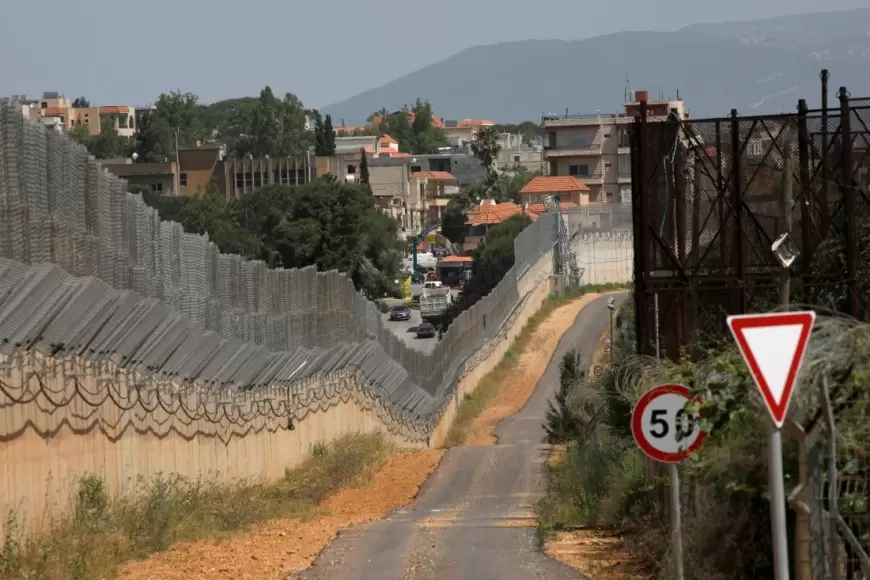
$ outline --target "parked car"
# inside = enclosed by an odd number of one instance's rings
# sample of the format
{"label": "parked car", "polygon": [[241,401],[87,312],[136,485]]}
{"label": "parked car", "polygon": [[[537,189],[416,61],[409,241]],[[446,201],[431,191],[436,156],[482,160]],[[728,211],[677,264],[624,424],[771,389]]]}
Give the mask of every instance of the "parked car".
{"label": "parked car", "polygon": [[417,326],[417,338],[434,338],[437,334],[435,326],[432,323],[424,322]]}
{"label": "parked car", "polygon": [[410,320],[411,314],[411,309],[406,305],[402,304],[393,305],[390,309],[389,320],[394,321],[406,321]]}

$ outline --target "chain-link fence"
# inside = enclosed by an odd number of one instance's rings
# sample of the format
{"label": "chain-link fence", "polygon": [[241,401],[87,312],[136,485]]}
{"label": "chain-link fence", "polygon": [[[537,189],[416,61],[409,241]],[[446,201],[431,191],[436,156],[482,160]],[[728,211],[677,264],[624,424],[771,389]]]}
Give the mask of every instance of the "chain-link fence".
{"label": "chain-link fence", "polygon": [[51,356],[73,354],[98,360],[105,358],[181,383],[230,384],[254,389],[345,369],[357,369],[380,397],[407,420],[431,429],[439,417],[444,402],[485,345],[500,336],[504,324],[523,301],[518,282],[555,243],[555,215],[546,214],[515,240],[516,263],[493,292],[459,317],[430,355],[409,348],[383,325],[377,307],[359,294],[345,274],[308,269],[271,271],[264,263],[224,254],[205,236],[184,233],[179,223],[165,222],[137,196],[126,192],[126,182],[102,171],[88,157],[86,150],[63,135],[23,118],[19,109],[3,105],[0,109],[0,258],[6,258],[0,265],[0,354],[8,356],[32,346]]}

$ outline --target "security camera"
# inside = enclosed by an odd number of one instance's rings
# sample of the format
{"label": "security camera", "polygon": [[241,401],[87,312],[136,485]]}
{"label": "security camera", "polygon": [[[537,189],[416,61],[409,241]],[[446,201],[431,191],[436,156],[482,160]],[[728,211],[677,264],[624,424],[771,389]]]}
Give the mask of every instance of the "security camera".
{"label": "security camera", "polygon": [[611,297],[612,298],[609,298],[607,302],[607,306],[611,311],[615,310],[615,299]]}

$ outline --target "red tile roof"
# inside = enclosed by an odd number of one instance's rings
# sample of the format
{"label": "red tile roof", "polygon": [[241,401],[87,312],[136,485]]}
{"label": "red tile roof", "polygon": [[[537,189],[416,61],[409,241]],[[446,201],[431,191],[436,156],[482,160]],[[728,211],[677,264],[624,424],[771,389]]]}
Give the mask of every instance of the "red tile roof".
{"label": "red tile roof", "polygon": [[411,177],[418,180],[433,180],[450,182],[455,181],[455,177],[450,173],[442,171],[422,171],[420,172],[412,173]]}
{"label": "red tile roof", "polygon": [[119,114],[124,113],[129,114],[131,111],[129,106],[101,106],[97,109],[100,115],[113,114]]}
{"label": "red tile roof", "polygon": [[56,117],[68,114],[67,113],[67,108],[63,107],[49,107],[41,109],[42,117]]}
{"label": "red tile roof", "polygon": [[521,194],[541,194],[558,193],[579,191],[580,192],[588,192],[589,188],[573,176],[536,176],[521,190]]}
{"label": "red tile roof", "polygon": [[456,263],[469,263],[473,262],[473,258],[469,256],[454,256],[452,255],[444,257],[439,260],[439,264]]}
{"label": "red tile roof", "polygon": [[[523,209],[519,205],[509,202],[505,202],[497,204],[491,204],[492,200],[485,200],[482,204],[470,210],[467,215],[466,225],[494,225],[502,222],[514,215],[519,215],[523,213]],[[533,213],[527,213],[533,222],[537,220],[537,215]]]}
{"label": "red tile roof", "polygon": [[[526,205],[526,211],[530,213],[541,214],[547,211],[545,204],[541,203],[530,203]],[[560,203],[561,213],[567,213],[570,208],[579,207],[574,202],[566,201],[561,201]]]}

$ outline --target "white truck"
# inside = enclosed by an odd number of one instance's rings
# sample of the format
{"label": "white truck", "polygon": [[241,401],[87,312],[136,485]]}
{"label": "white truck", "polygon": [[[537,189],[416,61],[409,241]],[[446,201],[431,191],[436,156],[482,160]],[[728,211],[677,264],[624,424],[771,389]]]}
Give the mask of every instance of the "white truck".
{"label": "white truck", "polygon": [[437,323],[452,303],[452,296],[450,288],[446,286],[440,281],[425,281],[423,289],[419,301],[421,318],[425,321]]}

